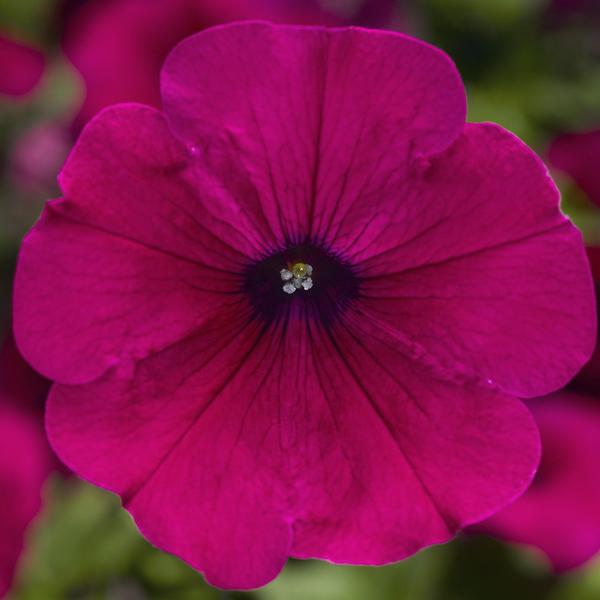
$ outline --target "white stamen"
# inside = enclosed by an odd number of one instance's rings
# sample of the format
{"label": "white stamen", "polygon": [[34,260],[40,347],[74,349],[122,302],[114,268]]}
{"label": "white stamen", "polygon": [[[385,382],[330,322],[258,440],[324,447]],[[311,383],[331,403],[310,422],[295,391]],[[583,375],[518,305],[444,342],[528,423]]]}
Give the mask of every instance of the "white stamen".
{"label": "white stamen", "polygon": [[293,294],[298,289],[302,289],[306,291],[310,290],[313,286],[313,281],[311,277],[313,270],[312,266],[304,263],[299,262],[294,264],[291,269],[280,269],[280,276],[282,281],[286,282],[282,287],[283,291],[288,294]]}

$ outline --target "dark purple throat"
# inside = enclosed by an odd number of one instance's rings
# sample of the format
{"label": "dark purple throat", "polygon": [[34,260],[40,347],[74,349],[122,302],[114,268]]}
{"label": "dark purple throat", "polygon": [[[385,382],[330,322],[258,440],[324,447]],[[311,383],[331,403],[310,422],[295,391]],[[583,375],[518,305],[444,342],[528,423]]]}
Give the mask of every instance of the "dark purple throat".
{"label": "dark purple throat", "polygon": [[[359,281],[352,267],[331,253],[311,243],[304,243],[290,246],[249,265],[244,273],[243,280],[244,293],[248,294],[257,316],[269,322],[285,317],[310,315],[325,325],[330,325],[359,293]],[[282,279],[282,270],[292,271],[298,264],[309,265],[312,269],[309,282],[307,276],[300,278],[294,277],[288,280]],[[295,280],[298,285],[304,284],[293,292],[284,290],[285,284],[292,286]]]}

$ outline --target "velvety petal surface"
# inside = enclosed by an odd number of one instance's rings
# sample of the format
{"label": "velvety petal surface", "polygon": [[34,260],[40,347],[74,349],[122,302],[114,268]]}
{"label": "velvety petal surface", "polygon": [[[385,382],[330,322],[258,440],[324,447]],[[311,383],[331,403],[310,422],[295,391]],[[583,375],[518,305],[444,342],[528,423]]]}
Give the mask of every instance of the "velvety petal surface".
{"label": "velvety petal surface", "polygon": [[[178,555],[204,573],[211,583],[225,587],[250,588],[266,583],[276,575],[289,556],[291,533],[285,514],[287,503],[282,464],[284,457],[277,445],[279,433],[277,420],[280,397],[258,393],[279,354],[267,355],[273,343],[254,321],[247,322],[247,309],[237,305],[206,324],[198,334],[141,362],[134,372],[116,369],[97,382],[83,386],[54,386],[48,402],[47,425],[51,443],[68,464],[86,479],[119,493],[146,537],[162,548]],[[65,420],[65,411],[72,411],[71,416]]]}
{"label": "velvety petal surface", "polygon": [[[258,194],[239,197],[240,207],[254,215],[255,226],[274,247],[309,236],[327,246],[332,244],[340,221],[357,204],[365,210],[381,229],[390,216],[379,208],[386,201],[398,200],[397,192],[412,158],[446,149],[461,132],[465,115],[465,93],[455,68],[446,55],[424,43],[399,34],[355,29],[280,27],[264,23],[242,23],[215,28],[184,40],[169,56],[162,71],[163,102],[168,120],[175,134],[195,151],[200,163],[236,171],[248,179]],[[355,236],[368,226],[354,217],[347,223]]]}
{"label": "velvety petal surface", "polygon": [[418,360],[424,360],[440,372],[482,379],[512,395],[531,396],[552,391],[567,383],[593,351],[595,339],[596,319],[593,285],[580,234],[558,209],[558,193],[540,160],[517,138],[496,125],[468,124],[461,138],[446,152],[429,161],[406,179],[396,201],[394,222],[367,246],[358,237],[351,254],[362,277],[361,294],[366,317],[386,321]]}
{"label": "velvety petal surface", "polygon": [[15,568],[22,550],[25,531],[41,506],[41,489],[48,472],[49,464],[46,446],[42,431],[38,424],[12,406],[4,396],[0,396],[0,578],[0,597],[4,597],[12,582]]}
{"label": "velvety petal surface", "polygon": [[[37,370],[53,380],[76,383],[95,378],[115,362],[136,360],[187,335],[192,329],[211,316],[212,312],[238,290],[239,282],[231,273],[242,265],[245,257],[205,228],[206,215],[196,189],[186,177],[186,153],[167,131],[161,114],[151,108],[134,105],[106,110],[84,130],[59,179],[65,198],[49,202],[41,218],[22,244],[15,286],[14,330],[21,350]],[[220,196],[219,187],[206,182],[201,192],[210,203],[219,200],[223,215],[229,198]],[[242,248],[250,244],[240,231],[235,237]]]}
{"label": "velvety petal surface", "polygon": [[355,316],[328,333],[316,325],[312,315],[299,311],[265,330],[248,317],[243,305],[227,309],[194,336],[139,363],[135,372],[116,368],[96,382],[81,386],[56,385],[49,399],[47,425],[52,444],[69,466],[88,480],[119,493],[144,534],[157,545],[176,554],[206,574],[207,580],[220,587],[247,589],[267,583],[280,570],[288,556],[325,558],[333,561],[379,564],[404,558],[425,545],[447,540],[462,526],[482,518],[509,502],[527,486],[537,464],[539,451],[536,427],[522,403],[489,390],[444,382],[400,355],[388,334]]}
{"label": "velvety petal surface", "polygon": [[478,531],[486,532],[506,540],[536,547],[546,555],[556,571],[563,571],[577,567],[589,560],[600,551],[600,482],[598,475],[600,456],[600,404],[598,399],[563,392],[528,403],[540,428],[543,450],[541,466],[532,485],[521,498],[477,527]]}
{"label": "velvety petal surface", "polygon": [[600,176],[598,172],[598,156],[600,156],[600,129],[574,134],[565,134],[558,137],[551,144],[548,155],[551,165],[569,175],[575,182],[589,197],[594,202],[600,206]]}
{"label": "velvety petal surface", "polygon": [[0,33],[0,96],[5,95],[15,97],[26,95],[37,85],[43,73],[45,61],[42,53],[38,50]]}
{"label": "velvety petal surface", "polygon": [[518,496],[530,482],[539,459],[538,435],[533,419],[522,403],[510,397],[460,381],[453,382],[441,379],[428,369],[420,367],[399,352],[397,342],[386,330],[351,311],[329,334],[317,335],[309,329],[314,369],[325,401],[331,412],[332,430],[325,436],[340,440],[337,453],[317,453],[305,473],[307,484],[302,501],[306,508],[296,522],[293,556],[318,557],[344,563],[380,564],[404,558],[426,545],[446,541],[467,524],[480,520]]}
{"label": "velvety petal surface", "polygon": [[222,271],[237,271],[250,259],[260,256],[265,244],[256,236],[250,237],[245,216],[236,201],[236,196],[246,193],[248,187],[236,187],[236,173],[227,173],[232,187],[227,190],[218,176],[199,166],[190,154],[170,133],[162,113],[149,107],[136,104],[124,104],[106,109],[85,128],[59,176],[59,184],[75,220],[92,221],[100,228],[168,254],[201,263]]}

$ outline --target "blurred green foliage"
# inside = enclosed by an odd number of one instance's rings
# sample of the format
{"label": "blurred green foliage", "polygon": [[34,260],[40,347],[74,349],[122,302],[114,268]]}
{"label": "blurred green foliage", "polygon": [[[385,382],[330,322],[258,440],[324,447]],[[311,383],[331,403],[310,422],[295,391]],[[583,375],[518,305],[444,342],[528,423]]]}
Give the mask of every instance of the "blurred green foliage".
{"label": "blurred green foliage", "polygon": [[200,576],[177,559],[155,549],[142,539],[128,514],[121,509],[119,499],[113,495],[73,479],[65,480],[58,476],[47,485],[45,503],[46,509],[30,532],[29,546],[30,551],[23,561],[17,587],[10,600],[57,600],[65,598],[76,600],[94,600],[104,598],[149,598],[183,600],[190,598],[217,600],[220,594],[202,582]]}
{"label": "blurred green foliage", "polygon": [[474,535],[463,535],[450,544],[428,548],[406,561],[385,567],[336,566],[325,562],[291,560],[278,578],[261,590],[245,593],[225,592],[214,589],[204,583],[200,575],[176,558],[154,548],[140,536],[131,518],[121,507],[117,497],[74,478],[67,479],[57,476],[47,485],[44,511],[30,530],[27,553],[22,561],[17,583],[8,600],[219,600],[242,598],[261,600],[507,600],[513,598],[531,600],[597,600],[600,596],[600,570],[593,566],[568,576],[559,577],[550,574],[544,559],[534,551],[510,546],[488,538]]}
{"label": "blurred green foliage", "polygon": [[20,0],[12,1],[2,0],[0,3],[0,23],[4,29],[10,30],[13,34],[17,34],[23,39],[33,41],[37,41],[44,40],[48,37],[52,37],[53,32],[51,27],[55,20],[57,2],[53,0]]}
{"label": "blurred green foliage", "polygon": [[455,61],[466,81],[469,94],[469,119],[473,121],[495,121],[505,126],[536,147],[543,146],[549,136],[561,131],[582,129],[600,125],[600,24],[584,19],[573,22],[566,14],[558,24],[550,18],[549,8],[550,0],[495,0],[488,2],[473,0],[425,0],[426,9],[419,22],[422,36],[446,50]]}

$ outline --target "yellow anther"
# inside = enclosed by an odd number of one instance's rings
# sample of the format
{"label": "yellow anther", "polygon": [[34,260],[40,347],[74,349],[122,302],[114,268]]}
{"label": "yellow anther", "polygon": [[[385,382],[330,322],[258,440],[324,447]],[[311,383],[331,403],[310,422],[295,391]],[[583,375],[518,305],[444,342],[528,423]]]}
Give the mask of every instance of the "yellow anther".
{"label": "yellow anther", "polygon": [[294,264],[291,269],[294,276],[294,277],[299,278],[303,278],[309,275],[308,270],[306,263],[299,263],[301,262]]}

